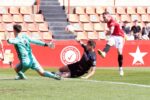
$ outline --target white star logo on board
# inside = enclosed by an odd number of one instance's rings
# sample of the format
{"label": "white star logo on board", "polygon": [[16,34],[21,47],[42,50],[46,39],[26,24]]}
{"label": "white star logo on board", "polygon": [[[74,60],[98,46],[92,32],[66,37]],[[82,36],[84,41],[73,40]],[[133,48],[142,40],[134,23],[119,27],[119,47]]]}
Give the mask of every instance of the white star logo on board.
{"label": "white star logo on board", "polygon": [[134,59],[132,64],[134,65],[135,64],[138,62],[141,62],[139,63],[144,64],[143,57],[149,53],[145,52],[141,52],[139,46],[138,46],[135,53],[129,53]]}

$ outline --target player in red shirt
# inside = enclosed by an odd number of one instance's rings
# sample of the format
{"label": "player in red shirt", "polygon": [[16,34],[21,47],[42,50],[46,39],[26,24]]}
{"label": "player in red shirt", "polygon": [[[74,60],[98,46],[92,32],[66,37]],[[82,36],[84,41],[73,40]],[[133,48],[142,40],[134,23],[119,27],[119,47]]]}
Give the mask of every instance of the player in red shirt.
{"label": "player in red shirt", "polygon": [[106,55],[108,52],[111,46],[115,46],[117,48],[118,52],[118,56],[119,72],[120,76],[123,76],[124,74],[122,66],[123,62],[123,55],[122,55],[124,44],[124,33],[119,23],[116,22],[109,13],[110,12],[104,12],[103,15],[104,22],[107,23],[108,30],[105,32],[110,35],[110,38],[109,38],[107,43],[104,49],[102,50],[98,50],[98,54],[102,56],[104,59],[106,56]]}

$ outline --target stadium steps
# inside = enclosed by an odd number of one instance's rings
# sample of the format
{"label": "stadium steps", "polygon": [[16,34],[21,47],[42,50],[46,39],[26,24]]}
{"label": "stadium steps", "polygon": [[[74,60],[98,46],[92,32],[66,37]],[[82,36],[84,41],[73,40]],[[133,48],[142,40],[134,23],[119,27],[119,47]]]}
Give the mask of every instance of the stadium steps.
{"label": "stadium steps", "polygon": [[40,9],[41,9],[46,21],[48,22],[49,26],[49,27],[51,30],[53,34],[53,38],[58,39],[73,39],[76,37],[72,34],[68,34],[70,33],[65,32],[65,27],[68,25],[67,18],[65,11],[64,12],[62,5],[61,7],[58,1],[59,0],[41,0],[41,2]]}

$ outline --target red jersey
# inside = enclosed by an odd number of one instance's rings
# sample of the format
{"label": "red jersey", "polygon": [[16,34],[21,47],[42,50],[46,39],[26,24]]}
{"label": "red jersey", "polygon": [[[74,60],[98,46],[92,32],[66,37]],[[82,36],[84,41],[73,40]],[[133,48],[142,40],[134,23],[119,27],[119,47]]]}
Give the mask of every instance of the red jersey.
{"label": "red jersey", "polygon": [[114,26],[114,30],[112,34],[112,35],[116,36],[120,36],[124,37],[124,33],[122,29],[121,28],[120,24],[118,23],[112,18],[107,24],[107,25],[109,29],[113,26]]}

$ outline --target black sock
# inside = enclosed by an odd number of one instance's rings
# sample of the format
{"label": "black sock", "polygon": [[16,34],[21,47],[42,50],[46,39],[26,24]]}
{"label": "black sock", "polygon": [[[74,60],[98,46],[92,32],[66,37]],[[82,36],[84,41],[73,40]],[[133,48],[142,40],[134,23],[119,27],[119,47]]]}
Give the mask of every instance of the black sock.
{"label": "black sock", "polygon": [[123,61],[123,55],[118,55],[118,59],[119,67],[122,67]]}
{"label": "black sock", "polygon": [[105,48],[103,50],[106,54],[110,49],[111,46],[107,44],[106,44]]}

